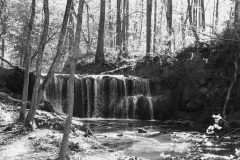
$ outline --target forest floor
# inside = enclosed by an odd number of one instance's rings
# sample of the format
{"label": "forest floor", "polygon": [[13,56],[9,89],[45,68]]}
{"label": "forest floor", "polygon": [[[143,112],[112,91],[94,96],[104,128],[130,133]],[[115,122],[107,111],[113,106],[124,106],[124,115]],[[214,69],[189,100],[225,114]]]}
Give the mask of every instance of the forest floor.
{"label": "forest floor", "polygon": [[[58,157],[59,150],[63,134],[62,131],[59,131],[54,128],[38,128],[33,131],[29,131],[22,129],[21,125],[15,123],[19,113],[20,107],[14,105],[4,104],[0,104],[1,108],[0,113],[1,114],[0,119],[0,160],[52,160]],[[76,129],[70,133],[69,148],[69,155],[71,160],[121,160],[130,160],[128,159],[140,160],[135,157],[129,157],[125,156],[119,152],[109,149],[105,147],[98,143],[94,137],[84,137],[85,132],[78,129]],[[39,115],[51,115],[51,113],[40,111]],[[80,126],[83,124],[79,124]]]}

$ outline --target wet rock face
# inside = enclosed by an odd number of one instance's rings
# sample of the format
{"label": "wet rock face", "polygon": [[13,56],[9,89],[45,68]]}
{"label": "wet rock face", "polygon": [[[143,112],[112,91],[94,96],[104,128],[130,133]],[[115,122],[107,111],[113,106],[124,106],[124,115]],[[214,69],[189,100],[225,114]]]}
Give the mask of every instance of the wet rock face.
{"label": "wet rock face", "polygon": [[138,115],[138,119],[147,120],[151,119],[151,109],[149,105],[150,105],[149,100],[147,97],[142,96],[138,99],[137,104],[136,114]]}
{"label": "wet rock face", "polygon": [[169,117],[173,116],[175,111],[175,103],[173,102],[171,97],[166,95],[161,95],[153,97],[153,103],[154,109],[153,107],[154,113],[154,119],[160,120],[164,120],[169,119]]}
{"label": "wet rock face", "polygon": [[[22,95],[23,91],[24,77],[24,69],[17,67],[15,67],[11,73],[10,71],[8,75],[7,73],[5,80],[6,80],[6,85],[9,90],[16,94],[21,95]],[[29,75],[29,79],[28,96],[28,100],[31,100],[32,96],[33,90],[35,79],[35,74],[32,72],[30,72]]]}

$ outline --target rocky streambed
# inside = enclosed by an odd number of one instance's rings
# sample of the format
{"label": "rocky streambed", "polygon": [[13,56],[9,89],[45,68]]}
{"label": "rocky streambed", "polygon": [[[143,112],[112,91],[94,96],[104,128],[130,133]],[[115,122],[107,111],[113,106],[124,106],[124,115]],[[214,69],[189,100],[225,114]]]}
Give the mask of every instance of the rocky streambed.
{"label": "rocky streambed", "polygon": [[[188,120],[151,121],[144,121],[131,119],[84,119],[74,118],[70,138],[69,149],[70,159],[76,159],[113,160],[134,160],[147,159],[151,160],[172,159],[239,159],[239,135],[238,131],[229,131],[230,134],[209,136],[205,134],[206,128],[209,126],[196,124]],[[5,127],[18,117],[19,107],[5,106],[1,111],[0,155],[0,159],[32,159],[33,157],[39,159],[56,159],[58,155],[65,118],[63,116],[42,111],[38,111],[35,119],[38,127],[34,132],[29,132],[25,130],[20,130],[21,126],[14,124],[11,129],[3,131]]]}
{"label": "rocky streambed", "polygon": [[239,146],[238,142],[236,140],[237,134],[230,136],[226,136],[221,138],[214,135],[206,135],[205,133],[207,125],[194,124],[193,122],[186,120],[153,121],[127,120],[105,119],[83,119],[82,122],[91,128],[98,142],[112,150],[120,152],[127,156],[133,156],[145,159],[155,160],[164,159],[231,159],[238,158],[236,151]]}

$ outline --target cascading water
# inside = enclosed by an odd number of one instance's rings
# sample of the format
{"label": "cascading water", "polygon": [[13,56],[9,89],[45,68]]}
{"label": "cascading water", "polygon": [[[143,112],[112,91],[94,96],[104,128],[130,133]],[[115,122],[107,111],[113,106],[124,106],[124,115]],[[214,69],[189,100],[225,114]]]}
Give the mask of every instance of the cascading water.
{"label": "cascading water", "polygon": [[147,98],[149,102],[150,114],[151,120],[155,119],[154,118],[153,109],[152,97],[147,97]]}
{"label": "cascading water", "polygon": [[[148,107],[143,109],[147,110],[146,114],[149,114],[147,119],[153,119],[153,107],[149,84],[149,80],[141,78],[131,76],[117,75],[88,75],[84,76],[80,75],[75,75],[75,90],[74,113],[73,111],[74,116],[84,118],[89,118],[93,117],[98,118],[121,118],[140,119],[143,117],[138,113],[142,111],[141,110],[139,101],[141,97],[145,97],[148,102]],[[54,76],[54,78],[47,89],[45,96],[48,101],[54,106],[55,110],[61,113],[66,113],[67,103],[67,84],[69,75],[63,74],[59,74]]]}

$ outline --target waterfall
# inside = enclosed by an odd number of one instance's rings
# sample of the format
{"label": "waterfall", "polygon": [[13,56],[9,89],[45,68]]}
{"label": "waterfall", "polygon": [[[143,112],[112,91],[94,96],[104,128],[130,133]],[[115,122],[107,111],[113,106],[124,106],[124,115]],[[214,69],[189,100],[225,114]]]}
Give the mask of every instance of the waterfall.
{"label": "waterfall", "polygon": [[54,77],[50,86],[49,88],[48,86],[48,90],[44,93],[44,96],[48,102],[49,101],[55,108],[54,109],[59,113],[64,113],[63,110],[63,108],[61,106],[65,105],[63,103],[64,99],[63,94],[63,88],[64,80],[63,78],[58,76],[54,76]]}
{"label": "waterfall", "polygon": [[[91,90],[90,86],[91,88],[91,83],[90,79],[86,79],[87,94],[87,118],[88,118],[92,117],[90,116],[91,110],[91,102],[92,104],[91,99],[91,92],[90,88]],[[83,98],[83,102],[84,100],[84,96],[81,98]],[[84,107],[84,102],[83,104]]]}
{"label": "waterfall", "polygon": [[128,119],[129,118],[128,114],[129,106],[129,100],[127,94],[127,85],[125,77],[123,80],[124,90],[125,103],[126,109],[125,108],[126,114],[126,118]]}
{"label": "waterfall", "polygon": [[137,103],[138,99],[141,95],[135,95],[137,96],[132,96],[133,98],[133,118],[136,119],[137,119],[136,111],[137,107]]}
{"label": "waterfall", "polygon": [[94,91],[95,95],[94,102],[94,107],[93,116],[96,117],[97,116],[97,112],[96,109],[99,104],[99,100],[98,102],[99,98],[98,100],[99,92],[98,94],[99,90],[98,88],[100,87],[98,81],[99,83],[98,78],[97,76],[94,80]]}
{"label": "waterfall", "polygon": [[[146,102],[147,100],[146,106],[150,112],[150,116],[153,120],[153,106],[149,84],[149,80],[137,77],[120,75],[75,75],[75,87],[74,116],[85,118],[89,118],[93,117],[98,118],[139,118],[139,114],[135,111],[139,108],[138,103],[140,97],[146,97]],[[52,81],[47,88],[46,93],[45,99],[49,101],[59,113],[66,113],[67,101],[67,83],[69,75],[63,74],[55,75]]]}
{"label": "waterfall", "polygon": [[[56,94],[56,103],[55,101],[56,104],[61,106],[63,102],[62,101],[62,91],[63,83],[63,79],[62,79],[58,77],[57,77],[53,80],[55,80],[54,84],[55,82],[55,88],[57,93],[58,93],[60,94]],[[58,111],[60,111],[59,109]]]}
{"label": "waterfall", "polygon": [[154,119],[153,108],[152,97],[147,97],[148,99],[150,111],[150,116],[152,121]]}
{"label": "waterfall", "polygon": [[117,100],[118,96],[116,95],[118,95],[117,90],[117,81],[114,77],[110,82],[110,100],[109,109],[111,113],[112,113],[114,114],[110,117],[112,118],[116,118],[116,113],[117,115],[116,111],[117,105]]}

